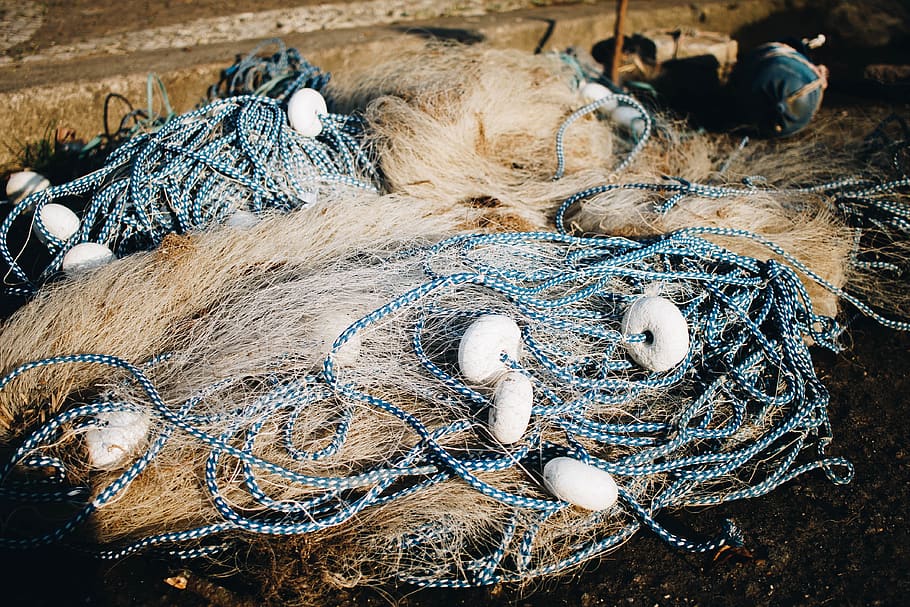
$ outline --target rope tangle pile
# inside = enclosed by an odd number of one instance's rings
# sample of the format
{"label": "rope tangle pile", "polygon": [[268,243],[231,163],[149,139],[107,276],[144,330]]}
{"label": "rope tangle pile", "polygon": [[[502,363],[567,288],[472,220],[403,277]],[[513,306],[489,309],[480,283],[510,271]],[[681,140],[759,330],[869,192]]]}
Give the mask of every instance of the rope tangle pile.
{"label": "rope tangle pile", "polygon": [[[904,163],[910,137],[878,145],[890,153],[889,177],[879,180],[850,177],[811,186],[779,188],[758,185],[766,180],[760,176],[745,177],[740,185],[722,185],[694,182],[679,176],[665,176],[659,182],[627,182],[605,183],[582,190],[563,200],[555,214],[555,227],[560,234],[572,234],[575,228],[571,223],[571,217],[588,200],[605,193],[621,190],[635,190],[654,193],[653,213],[657,216],[665,215],[685,201],[695,205],[699,199],[747,199],[751,196],[768,195],[787,197],[796,194],[817,194],[823,196],[825,205],[853,231],[854,244],[851,265],[858,270],[900,277],[909,269],[899,253],[885,256],[882,244],[905,241],[910,232],[910,208],[905,199],[910,190],[910,181]],[[754,240],[785,259],[787,264],[883,325],[900,330],[908,330],[910,324],[882,316],[854,295],[828,282],[792,255],[761,235],[737,228],[693,227],[683,230],[690,234],[710,234]],[[636,147],[620,166],[626,167],[640,148]],[[647,125],[644,132],[651,133],[650,121],[641,107]],[[603,99],[582,109],[595,107]],[[745,138],[739,149],[747,143]]]}
{"label": "rope tangle pile", "polygon": [[[291,127],[283,103],[267,97],[246,95],[219,100],[172,119],[153,132],[136,135],[114,151],[103,168],[78,179],[31,194],[18,202],[0,225],[0,255],[8,266],[6,293],[29,294],[61,269],[67,269],[68,254],[75,269],[80,267],[75,249],[86,253],[93,263],[157,246],[166,234],[196,231],[224,221],[247,226],[263,213],[288,211],[329,197],[340,188],[378,192],[378,178],[373,161],[361,140],[363,125],[357,117],[319,112],[319,136],[304,136]],[[52,259],[35,277],[18,264],[18,254],[11,251],[9,237],[15,221],[30,212],[34,232],[46,244]],[[68,209],[66,204],[81,208],[81,218]],[[53,217],[63,217],[65,221],[52,221]]]}
{"label": "rope tangle pile", "polygon": [[[115,504],[177,436],[203,451],[205,487],[212,510],[197,527],[172,529],[105,552],[110,557],[189,542],[183,556],[199,556],[220,547],[212,537],[234,529],[269,535],[304,534],[347,523],[360,526],[372,510],[411,504],[412,520],[382,538],[366,557],[378,573],[426,586],[463,587],[519,580],[560,571],[611,549],[645,526],[675,547],[705,552],[740,540],[732,524],[712,540],[697,541],[671,533],[654,519],[664,509],[712,504],[759,496],[807,471],[821,468],[832,482],[849,483],[853,467],[843,459],[824,454],[831,435],[826,410],[829,395],[815,374],[805,338],[832,349],[840,329],[833,320],[814,314],[801,280],[788,265],[739,256],[691,234],[679,233],[643,243],[620,238],[584,239],[547,232],[462,236],[388,257],[377,270],[400,278],[396,295],[340,332],[320,366],[294,367],[296,352],[283,352],[257,377],[212,378],[178,401],[164,396],[152,378],[161,366],[187,370],[180,351],[154,359],[143,368],[115,357],[90,354],[57,357],[22,365],[0,380],[0,390],[38,366],[92,362],[125,371],[139,391],[114,388],[93,404],[74,407],[41,427],[21,444],[2,471],[4,498],[29,501],[86,499],[84,507],[59,528],[31,537],[4,536],[2,545],[20,547],[62,540],[91,515]],[[68,486],[62,451],[84,458],[80,436],[90,427],[114,426],[114,413],[143,417],[148,434],[123,456],[122,468],[99,489]],[[677,361],[662,370],[644,368],[636,351],[665,348],[664,327],[651,321],[632,329],[628,316],[636,302],[656,298],[677,309],[688,340]],[[529,383],[534,395],[525,424],[513,442],[498,441],[491,421],[499,405],[500,384],[508,377]],[[470,363],[461,359],[473,327],[494,317],[516,323],[519,343],[485,350],[489,376],[466,377]],[[469,492],[483,520],[483,532],[464,538],[455,513],[426,520],[419,516],[428,494],[454,488]],[[573,475],[616,483],[614,500],[591,506],[576,499],[577,491],[547,470],[554,461],[568,461]],[[394,427],[379,459],[348,460],[351,443],[379,419]],[[373,346],[402,351],[397,370],[370,357]],[[318,441],[299,428],[313,411],[325,412]],[[49,468],[55,472],[35,486],[26,471]],[[228,407],[207,406],[220,393]],[[361,350],[360,358],[344,356],[351,346]],[[283,455],[263,456],[279,444]]]}
{"label": "rope tangle pile", "polygon": [[[705,552],[743,541],[732,522],[710,540],[688,538],[668,530],[656,520],[663,511],[757,497],[808,471],[821,469],[832,483],[849,483],[854,471],[849,461],[825,453],[832,435],[827,415],[828,393],[816,375],[806,341],[836,351],[841,326],[814,311],[803,280],[814,281],[889,327],[910,331],[910,324],[883,317],[759,234],[733,228],[693,227],[648,240],[572,237],[565,218],[577,203],[615,189],[654,192],[656,214],[666,214],[688,197],[717,199],[763,192],[749,179],[740,186],[700,184],[677,177],[654,183],[606,183],[566,198],[556,214],[557,233],[468,234],[402,251],[367,252],[314,267],[276,268],[265,278],[230,286],[224,301],[188,320],[188,334],[170,337],[170,349],[142,364],[102,353],[80,353],[27,362],[0,378],[0,390],[15,390],[15,378],[52,365],[100,365],[112,369],[104,389],[33,430],[0,470],[0,497],[9,504],[71,506],[69,519],[31,534],[10,524],[0,532],[0,547],[23,548],[72,539],[86,522],[115,513],[149,477],[159,493],[203,507],[125,530],[98,553],[108,559],[154,548],[185,559],[218,553],[240,532],[293,537],[337,528],[353,563],[345,573],[439,587],[466,587],[524,580],[565,570],[615,547],[644,527],[684,551]],[[332,196],[339,189],[378,192],[380,179],[358,118],[315,109],[306,134],[295,127],[294,93],[318,94],[329,78],[282,44],[272,57],[260,58],[257,49],[231,66],[210,93],[216,101],[130,137],[97,173],[24,197],[0,225],[0,254],[10,269],[8,293],[31,294],[60,270],[78,247],[91,244],[117,256],[156,247],[167,234],[193,232],[221,222],[243,227],[263,213],[286,212]],[[821,192],[857,230],[857,248],[866,228],[907,236],[910,214],[893,196],[909,187],[897,150],[893,164],[901,176],[885,183],[850,179],[787,192]],[[588,88],[589,103],[569,116],[556,133],[557,180],[564,175],[566,129],[588,113],[605,112],[632,135],[629,152],[612,174],[628,169],[656,129],[647,111],[633,97]],[[32,211],[35,234],[50,250],[51,260],[33,277],[9,248],[13,224]],[[270,340],[308,314],[332,332],[323,352],[305,335]],[[766,247],[778,261],[741,256],[703,238],[713,236],[750,239]],[[59,202],[85,207],[63,233],[52,225]],[[353,300],[360,304],[341,327],[329,316]],[[226,373],[216,364],[221,351],[244,353]],[[894,264],[856,259],[857,267],[899,271]],[[190,488],[169,484],[168,473],[194,476]],[[314,296],[337,291],[349,297],[323,301]],[[229,336],[218,325],[241,327]]]}
{"label": "rope tangle pile", "polygon": [[[329,82],[330,76],[308,62],[296,48],[288,48],[281,39],[272,39],[264,41],[223,71],[220,80],[209,88],[208,97],[212,100],[242,95],[257,95],[266,96],[285,102],[296,91],[302,88],[311,88],[321,92]],[[263,51],[272,47],[276,48],[275,52],[268,56],[262,56]]]}

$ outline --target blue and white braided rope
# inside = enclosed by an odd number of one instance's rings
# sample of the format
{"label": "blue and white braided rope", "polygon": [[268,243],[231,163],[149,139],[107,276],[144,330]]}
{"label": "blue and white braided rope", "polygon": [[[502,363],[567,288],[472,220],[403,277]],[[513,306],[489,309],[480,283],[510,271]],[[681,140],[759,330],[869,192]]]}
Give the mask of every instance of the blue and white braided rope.
{"label": "blue and white braided rope", "polygon": [[[330,114],[319,117],[324,127],[318,138],[303,137],[290,127],[281,102],[261,96],[238,96],[217,101],[172,119],[155,132],[135,136],[113,152],[102,169],[80,178],[33,194],[20,201],[0,224],[0,255],[9,268],[11,278],[19,282],[8,286],[17,293],[32,292],[60,270],[65,254],[78,243],[95,242],[109,245],[117,256],[156,247],[166,235],[200,230],[226,220],[233,212],[242,211],[257,214],[291,211],[337,189],[377,191],[378,177],[372,159],[361,141],[363,126],[357,117]],[[52,259],[38,276],[30,276],[10,248],[9,238],[15,222],[34,208],[34,227],[45,237]],[[41,222],[40,211],[47,203],[75,199],[86,200],[78,231],[65,242],[53,236]]]}
{"label": "blue and white braided rope", "polygon": [[[664,509],[757,497],[807,471],[820,467],[833,482],[848,482],[853,473],[849,462],[823,453],[830,436],[825,388],[815,375],[805,338],[836,349],[837,324],[814,314],[802,284],[791,267],[737,255],[687,232],[643,243],[622,238],[588,239],[542,232],[460,236],[389,259],[389,271],[424,267],[424,279],[340,332],[317,375],[303,377],[274,374],[254,398],[216,415],[195,412],[211,393],[234,386],[225,382],[176,403],[164,399],[146,371],[115,357],[87,354],[53,358],[22,365],[0,380],[0,391],[32,369],[57,364],[96,363],[125,371],[145,395],[134,403],[108,399],[70,409],[43,425],[24,441],[1,471],[4,500],[80,499],[87,488],[66,486],[64,465],[51,454],[64,430],[118,408],[147,411],[154,419],[147,447],[65,524],[35,537],[4,537],[3,546],[24,547],[62,540],[93,514],[114,504],[175,436],[190,437],[206,455],[200,473],[213,508],[204,525],[170,530],[103,552],[109,559],[138,550],[190,543],[190,555],[214,550],[209,541],[235,529],[270,535],[304,534],[355,521],[361,511],[419,497],[430,489],[460,484],[496,503],[508,516],[492,519],[485,535],[447,561],[434,564],[425,560],[452,532],[441,518],[390,541],[389,551],[406,553],[411,567],[395,572],[402,579],[423,585],[457,587],[524,579],[565,569],[616,546],[644,526],[682,550],[707,551],[739,539],[733,526],[709,541],[691,541],[665,530],[654,518]],[[530,426],[519,443],[506,447],[491,441],[478,417],[490,404],[490,395],[466,383],[439,349],[438,326],[472,320],[485,311],[510,314],[521,325],[524,357],[503,362],[533,380],[536,395]],[[691,348],[674,370],[659,374],[639,368],[626,357],[623,344],[646,338],[617,330],[623,309],[658,284],[677,301],[689,325]],[[411,364],[434,387],[396,400],[394,391],[376,389],[348,367],[336,367],[336,355],[353,337],[409,323]],[[615,476],[621,501],[605,511],[582,512],[546,494],[536,478],[543,463],[556,456],[570,456]],[[399,421],[414,440],[380,462],[362,462],[348,476],[307,474],[307,461],[332,462],[357,428],[357,410],[378,412]],[[337,415],[323,447],[306,452],[295,447],[295,420],[305,409],[330,400]],[[578,531],[564,530],[572,550],[549,558],[539,545],[556,520],[568,516]],[[271,419],[281,420],[280,443],[287,454],[280,464],[256,454],[261,433]],[[424,418],[407,404],[416,397],[438,402],[443,417]],[[301,488],[301,498],[276,498],[269,493],[276,483]],[[21,472],[48,465],[55,473],[38,485]],[[244,487],[256,509],[240,507],[225,495]],[[503,490],[493,478],[506,471],[522,480]],[[661,394],[668,395],[674,406],[654,408]],[[809,445],[816,445],[816,454],[804,462]],[[465,295],[480,307],[464,309]],[[240,470],[236,481],[227,470]]]}

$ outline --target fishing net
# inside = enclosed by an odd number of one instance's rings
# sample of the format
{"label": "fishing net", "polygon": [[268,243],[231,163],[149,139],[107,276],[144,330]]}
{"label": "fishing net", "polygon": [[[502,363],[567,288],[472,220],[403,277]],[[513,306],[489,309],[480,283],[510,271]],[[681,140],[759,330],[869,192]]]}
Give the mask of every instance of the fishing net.
{"label": "fishing net", "polygon": [[[28,196],[0,226],[0,252],[33,300],[6,322],[0,335],[0,438],[9,456],[0,476],[6,517],[2,545],[20,548],[60,541],[95,546],[108,559],[148,549],[188,558],[229,554],[236,543],[266,540],[278,550],[305,551],[323,577],[342,585],[396,579],[427,586],[477,586],[555,574],[614,548],[644,527],[686,551],[711,551],[741,540],[733,523],[706,540],[678,535],[657,522],[663,511],[757,497],[810,470],[820,469],[835,484],[851,480],[850,462],[828,455],[827,392],[815,374],[808,344],[838,349],[837,303],[846,300],[892,328],[909,327],[879,315],[845,288],[870,292],[868,274],[902,272],[906,237],[905,138],[882,145],[892,157],[863,178],[843,178],[860,165],[856,157],[821,154],[838,135],[800,136],[803,147],[776,147],[692,132],[621,94],[586,97],[570,65],[558,57],[436,46],[323,88],[333,108],[316,139],[292,131],[282,103],[264,96],[227,96],[124,144],[99,173]],[[16,217],[71,195],[89,198],[76,235],[62,242],[33,219],[53,258],[32,277],[4,243]],[[669,328],[629,321],[637,304],[650,300],[683,322],[681,356],[654,368],[642,352],[662,351]],[[121,259],[90,272],[53,281],[67,251],[83,240],[111,243]],[[494,321],[509,325],[515,343],[481,348],[492,371],[475,377],[462,359],[470,336]],[[503,413],[502,394],[513,390],[534,395],[524,414]],[[590,502],[570,481],[612,488],[614,500]],[[250,82],[285,81],[288,65],[275,72],[251,72]],[[256,222],[227,222],[239,209],[253,213]],[[899,309],[908,300],[898,288],[886,309]],[[501,434],[503,414],[510,417],[515,438]],[[635,116],[623,124],[607,108]]]}
{"label": "fishing net", "polygon": [[[104,167],[76,180],[33,193],[17,203],[0,224],[0,255],[7,266],[7,293],[28,294],[68,265],[66,256],[78,246],[108,247],[108,257],[157,247],[166,235],[200,230],[225,221],[248,226],[265,213],[279,213],[310,204],[322,197],[328,199],[347,189],[378,191],[374,166],[359,137],[363,125],[355,117],[330,114],[321,115],[322,131],[318,137],[304,137],[289,126],[284,106],[268,97],[238,96],[214,102],[168,121],[153,133],[140,134],[128,140],[108,158]],[[30,222],[47,251],[29,272],[18,261],[27,246],[29,232],[15,231],[18,219]],[[48,205],[59,211],[60,203],[79,209],[73,225],[62,232],[49,228],[44,212]]]}
{"label": "fishing net", "polygon": [[[788,266],[740,256],[683,232],[650,242],[576,238],[546,233],[467,235],[411,250],[389,251],[368,261],[357,255],[323,264],[291,265],[234,283],[216,305],[166,338],[160,351],[140,365],[100,353],[63,356],[25,364],[0,381],[4,391],[37,368],[74,365],[107,367],[99,395],[45,423],[17,449],[5,471],[7,498],[32,500],[85,496],[87,505],[54,530],[29,538],[5,537],[7,546],[62,540],[91,515],[98,540],[124,543],[107,554],[116,557],[140,549],[191,541],[189,557],[220,549],[219,536],[237,530],[270,535],[299,535],[333,527],[346,538],[334,574],[373,580],[391,577],[425,585],[464,586],[519,580],[562,570],[614,547],[645,525],[675,546],[695,551],[711,550],[738,539],[733,527],[706,543],[678,537],[653,518],[665,508],[710,504],[758,496],[808,470],[821,467],[834,482],[850,481],[849,463],[823,455],[831,434],[826,415],[827,393],[815,375],[804,338],[833,348],[838,329],[831,319],[815,315],[800,280]],[[490,315],[508,316],[520,327],[521,343],[514,356],[494,351],[497,373],[517,373],[531,381],[535,397],[527,427],[513,444],[497,442],[488,429],[489,409],[497,407],[491,384],[467,380],[458,349],[472,323]],[[623,333],[623,317],[641,297],[660,297],[680,309],[690,341],[680,361],[667,371],[651,371],[629,358],[629,349],[658,335]],[[619,500],[594,512],[553,497],[541,479],[548,461],[565,457],[615,478]],[[104,442],[118,457],[87,459],[88,432],[107,432]],[[37,468],[49,474],[36,486],[27,481]],[[62,489],[47,482],[66,478]]]}

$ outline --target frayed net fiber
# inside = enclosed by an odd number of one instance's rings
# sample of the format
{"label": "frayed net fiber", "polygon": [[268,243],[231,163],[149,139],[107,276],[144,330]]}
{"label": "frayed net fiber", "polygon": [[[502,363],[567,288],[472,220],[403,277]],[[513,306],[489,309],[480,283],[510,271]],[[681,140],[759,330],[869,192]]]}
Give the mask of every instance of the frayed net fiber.
{"label": "frayed net fiber", "polygon": [[[39,358],[82,352],[103,352],[130,360],[144,360],[161,351],[172,333],[182,331],[183,323],[220,302],[241,284],[268,284],[277,270],[320,263],[358,252],[366,258],[398,241],[436,240],[460,226],[477,226],[482,210],[393,196],[380,196],[364,192],[354,196],[339,193],[332,200],[280,216],[268,216],[254,226],[243,228],[223,226],[198,235],[169,235],[158,249],[125,257],[96,270],[45,285],[30,302],[4,323],[0,332],[0,363],[5,374],[15,366]],[[17,380],[0,393],[0,440],[61,409],[68,393],[90,387],[99,377],[98,368],[76,366],[38,371]]]}
{"label": "frayed net fiber", "polygon": [[[3,393],[39,368],[100,367],[96,395],[46,423],[20,444],[4,472],[6,494],[34,502],[37,495],[85,496],[87,506],[57,528],[29,537],[5,536],[5,545],[22,546],[62,540],[88,518],[99,541],[114,543],[109,556],[178,543],[192,556],[220,550],[222,541],[242,531],[275,536],[312,534],[332,536],[319,550],[330,557],[332,579],[379,580],[391,577],[429,586],[468,586],[527,579],[560,571],[617,546],[644,525],[675,546],[694,551],[712,550],[738,539],[735,527],[704,543],[673,535],[653,519],[665,508],[704,505],[758,496],[806,471],[821,467],[834,482],[848,482],[853,470],[846,461],[823,456],[830,433],[826,415],[827,393],[814,373],[805,338],[830,347],[838,329],[830,319],[815,316],[801,282],[787,266],[739,256],[694,236],[671,236],[647,244],[619,238],[587,240],[543,232],[459,236],[432,246],[406,246],[247,269],[244,278],[225,285],[218,300],[162,335],[156,352],[139,365],[106,354],[65,356],[21,367],[2,380]],[[502,445],[487,428],[494,384],[467,381],[459,349],[471,324],[492,313],[513,319],[520,330],[520,347],[494,352],[493,364],[529,379],[535,396],[528,424],[516,442]],[[632,303],[646,296],[668,299],[684,318],[690,346],[672,369],[656,372],[639,366],[626,352],[660,335],[622,333],[623,318]],[[593,510],[556,498],[543,478],[547,465],[561,457],[616,480],[618,500]],[[88,433],[115,429],[114,413],[132,415],[146,432],[138,441],[118,435],[122,461],[98,471],[87,460]],[[85,491],[46,483],[64,477]],[[54,472],[38,486],[29,483],[40,470]]]}
{"label": "frayed net fiber", "polygon": [[[614,169],[633,145],[614,123],[591,112],[570,125],[564,133],[563,177],[553,180],[559,167],[555,136],[570,114],[588,102],[579,91],[574,70],[557,55],[537,55],[478,47],[433,46],[359,73],[335,77],[327,93],[342,112],[363,111],[386,189],[448,204],[455,201],[489,210],[482,227],[497,229],[545,229],[553,226],[553,217],[560,203],[577,192],[604,184],[645,183],[659,188],[668,175],[719,186],[740,186],[743,178],[760,175],[768,178],[761,191],[743,191],[716,198],[690,192],[685,202],[658,213],[661,201],[653,192],[626,190],[584,201],[582,212],[572,217],[571,227],[580,233],[637,236],[660,234],[691,226],[734,228],[765,236],[835,287],[844,287],[849,277],[849,262],[854,236],[832,212],[823,193],[781,191],[841,177],[857,168],[831,151],[843,147],[843,133],[817,133],[788,148],[759,143],[741,152],[727,137],[696,133],[656,115],[654,136],[632,164],[616,175]],[[708,237],[744,255],[766,256],[768,251],[746,239]],[[813,284],[809,286],[818,312],[834,316],[838,298]]]}
{"label": "frayed net fiber", "polygon": [[499,219],[506,229],[539,228],[552,224],[549,215],[555,203],[576,191],[603,180],[606,171],[614,164],[612,126],[588,116],[571,127],[566,134],[566,176],[558,181],[551,180],[558,166],[554,139],[564,119],[586,103],[575,87],[573,70],[556,55],[533,55],[513,50],[439,45],[407,54],[359,73],[340,75],[329,85],[327,94],[341,112],[362,111],[368,125],[368,136],[388,190],[448,204],[458,201],[471,205],[501,206],[509,212]]}

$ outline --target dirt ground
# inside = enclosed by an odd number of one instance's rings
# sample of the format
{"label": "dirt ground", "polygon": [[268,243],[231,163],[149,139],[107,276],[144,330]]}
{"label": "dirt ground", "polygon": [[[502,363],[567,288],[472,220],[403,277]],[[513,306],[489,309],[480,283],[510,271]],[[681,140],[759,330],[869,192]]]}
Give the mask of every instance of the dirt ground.
{"label": "dirt ground", "polygon": [[[15,57],[27,56],[57,46],[64,46],[108,36],[189,23],[195,20],[228,15],[331,4],[343,7],[352,4],[365,4],[364,0],[162,0],[154,2],[147,0],[121,0],[117,2],[100,2],[95,0],[0,0],[0,21],[5,14],[30,22],[35,29],[27,39],[8,46],[0,44],[0,54]],[[462,13],[466,10],[487,10],[494,12],[520,7],[576,3],[580,0],[531,0],[504,2],[487,2],[481,0],[470,6],[468,2],[430,3],[426,5],[409,4],[402,15],[412,16]],[[378,17],[384,12],[399,14],[406,3],[394,0],[368,0]]]}

